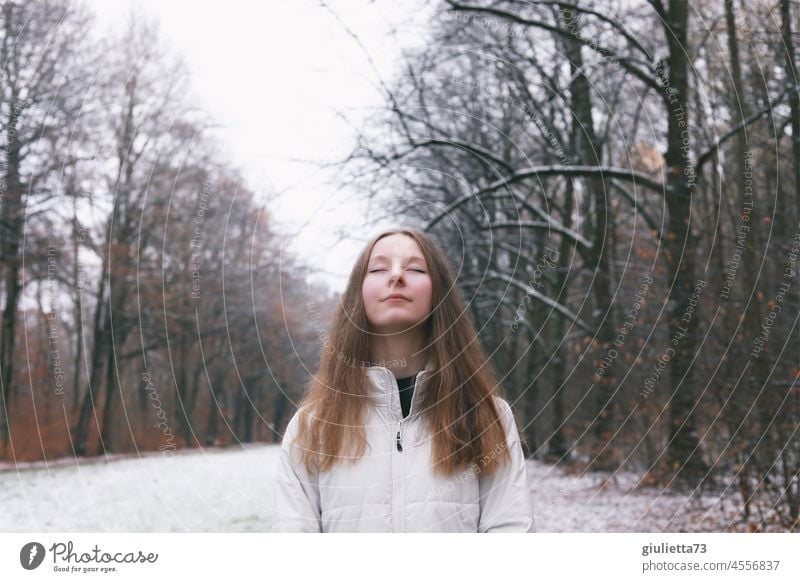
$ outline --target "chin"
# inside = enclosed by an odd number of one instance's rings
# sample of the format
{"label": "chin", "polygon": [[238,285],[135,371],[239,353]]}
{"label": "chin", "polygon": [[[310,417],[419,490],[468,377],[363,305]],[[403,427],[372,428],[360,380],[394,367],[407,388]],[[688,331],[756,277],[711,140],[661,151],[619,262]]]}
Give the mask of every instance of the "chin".
{"label": "chin", "polygon": [[395,333],[407,331],[420,323],[416,321],[398,321],[383,321],[373,326],[377,331],[377,333]]}

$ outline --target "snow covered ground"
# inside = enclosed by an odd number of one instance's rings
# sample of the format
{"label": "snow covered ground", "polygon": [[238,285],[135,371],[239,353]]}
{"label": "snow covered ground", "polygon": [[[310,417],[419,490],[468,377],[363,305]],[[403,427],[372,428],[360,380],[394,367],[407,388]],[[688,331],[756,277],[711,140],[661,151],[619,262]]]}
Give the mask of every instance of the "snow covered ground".
{"label": "snow covered ground", "polygon": [[618,473],[614,476],[590,473],[570,475],[561,467],[530,461],[528,466],[537,532],[706,532],[747,531],[737,520],[738,506],[730,499],[722,499],[718,496],[677,494],[667,490],[651,489],[636,490],[637,477],[629,473]]}
{"label": "snow covered ground", "polygon": [[37,531],[44,532],[269,532],[271,525],[272,492],[270,486],[275,474],[279,448],[275,445],[257,445],[229,449],[183,450],[170,457],[157,453],[145,456],[96,462],[33,464],[20,470],[5,468],[0,474],[0,530],[7,532]]}
{"label": "snow covered ground", "polygon": [[[46,464],[40,463],[0,468],[0,531],[7,532],[270,532],[273,489],[279,449],[277,445],[247,445],[235,448],[179,451],[171,458],[158,453],[128,458],[83,460],[78,464],[72,459]],[[730,500],[721,504],[719,498],[677,495],[655,491],[634,492],[635,476],[619,474],[613,481],[594,474],[570,475],[560,468],[530,460],[528,467],[537,532],[723,531],[736,528],[731,521],[736,509]]]}

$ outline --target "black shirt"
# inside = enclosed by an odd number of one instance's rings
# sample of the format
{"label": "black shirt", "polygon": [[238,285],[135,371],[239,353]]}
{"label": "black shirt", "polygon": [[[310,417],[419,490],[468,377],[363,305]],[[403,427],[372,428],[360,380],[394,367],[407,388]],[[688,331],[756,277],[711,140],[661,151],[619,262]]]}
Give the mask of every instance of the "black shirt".
{"label": "black shirt", "polygon": [[410,411],[411,402],[416,378],[416,374],[403,378],[397,378],[397,381],[403,418],[407,417]]}

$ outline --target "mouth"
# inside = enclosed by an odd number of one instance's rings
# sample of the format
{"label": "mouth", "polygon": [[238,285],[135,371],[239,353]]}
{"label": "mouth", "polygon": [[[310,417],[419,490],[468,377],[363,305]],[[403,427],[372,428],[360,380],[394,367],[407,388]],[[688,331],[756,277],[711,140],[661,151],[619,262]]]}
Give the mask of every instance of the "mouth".
{"label": "mouth", "polygon": [[396,295],[391,295],[387,297],[384,301],[410,301],[410,299],[404,296],[395,294]]}

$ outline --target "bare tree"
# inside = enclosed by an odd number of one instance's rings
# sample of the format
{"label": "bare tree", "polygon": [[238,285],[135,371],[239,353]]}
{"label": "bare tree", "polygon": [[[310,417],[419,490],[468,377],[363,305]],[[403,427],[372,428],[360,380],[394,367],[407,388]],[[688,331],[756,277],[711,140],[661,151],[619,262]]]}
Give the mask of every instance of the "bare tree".
{"label": "bare tree", "polygon": [[95,56],[85,31],[92,19],[81,7],[68,2],[53,1],[37,3],[33,6],[9,0],[0,3],[0,137],[3,153],[0,212],[0,260],[3,270],[4,300],[0,338],[0,376],[3,410],[0,416],[0,443],[5,451],[10,435],[9,419],[15,380],[13,370],[15,356],[17,309],[24,290],[21,283],[22,263],[21,249],[26,225],[47,209],[58,192],[47,181],[59,167],[73,163],[63,155],[72,136],[70,129],[81,108],[84,88],[77,80],[90,78],[90,64]]}

